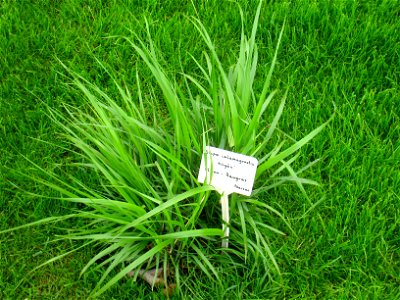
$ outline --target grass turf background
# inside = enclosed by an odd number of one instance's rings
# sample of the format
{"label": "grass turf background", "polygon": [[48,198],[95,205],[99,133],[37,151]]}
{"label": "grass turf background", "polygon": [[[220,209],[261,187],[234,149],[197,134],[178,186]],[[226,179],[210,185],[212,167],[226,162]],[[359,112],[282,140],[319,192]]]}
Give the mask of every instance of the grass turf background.
{"label": "grass turf background", "polygon": [[[309,211],[308,203],[293,185],[272,191],[264,200],[290,218],[295,233],[284,237],[271,235],[271,245],[283,273],[281,280],[261,285],[257,278],[261,274],[225,274],[225,290],[200,276],[186,292],[189,298],[203,299],[220,298],[331,298],[339,299],[358,298],[394,299],[400,297],[400,206],[399,139],[400,87],[400,1],[265,1],[258,34],[259,52],[259,80],[266,74],[281,27],[286,17],[286,26],[273,83],[276,88],[289,89],[288,99],[279,127],[297,139],[329,118],[333,111],[333,102],[337,108],[335,118],[324,131],[303,150],[303,162],[319,157],[323,160],[307,172],[307,176],[322,183],[321,188],[308,188],[310,199],[317,204]],[[35,139],[63,145],[56,128],[46,114],[46,105],[60,109],[62,104],[83,105],[85,101],[68,87],[69,80],[59,60],[85,76],[111,94],[117,94],[108,77],[94,59],[93,54],[117,73],[121,81],[133,87],[136,69],[146,79],[150,75],[127,44],[110,36],[119,35],[132,36],[131,31],[143,33],[143,15],[149,19],[153,38],[171,72],[179,71],[179,59],[186,71],[197,71],[187,52],[199,58],[204,45],[185,16],[196,14],[191,4],[184,1],[46,1],[2,1],[0,5],[0,230],[32,221],[69,210],[63,204],[26,195],[25,190],[51,196],[52,192],[21,175],[36,172],[26,158],[48,169],[72,158],[63,150]],[[59,230],[53,226],[40,226],[0,236],[0,299],[85,299],[102,273],[99,269],[79,278],[79,271],[93,255],[90,250],[79,251],[32,273],[28,272],[51,257],[62,254],[74,245],[66,242],[48,243]],[[196,9],[227,65],[234,60],[240,37],[240,16],[235,6],[226,1],[194,1]],[[104,299],[152,298],[163,296],[151,292],[145,284],[123,280],[104,295]],[[242,3],[250,25],[257,3]],[[90,174],[81,173],[82,177],[91,182]]]}

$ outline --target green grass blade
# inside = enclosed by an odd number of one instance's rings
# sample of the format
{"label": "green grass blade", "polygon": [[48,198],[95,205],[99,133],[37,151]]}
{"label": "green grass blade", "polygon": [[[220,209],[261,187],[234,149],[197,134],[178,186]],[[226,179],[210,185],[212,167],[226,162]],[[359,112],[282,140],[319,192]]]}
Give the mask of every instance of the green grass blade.
{"label": "green grass blade", "polygon": [[290,147],[276,155],[276,156],[270,158],[264,163],[258,167],[256,175],[256,178],[260,177],[264,172],[270,168],[298,150],[306,144],[311,140],[319,133],[321,132],[330,121],[329,119],[328,121],[312,131],[307,135]]}

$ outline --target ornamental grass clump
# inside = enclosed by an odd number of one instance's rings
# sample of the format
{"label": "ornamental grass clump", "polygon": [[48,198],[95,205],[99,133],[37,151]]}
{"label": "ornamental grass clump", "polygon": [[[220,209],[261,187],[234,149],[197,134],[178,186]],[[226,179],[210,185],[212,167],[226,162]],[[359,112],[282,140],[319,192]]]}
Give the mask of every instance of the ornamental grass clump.
{"label": "ornamental grass clump", "polygon": [[[225,70],[208,33],[199,19],[191,18],[192,22],[207,47],[204,56],[205,65],[193,56],[193,62],[198,66],[199,76],[182,73],[179,81],[169,76],[157,57],[157,50],[152,41],[147,21],[147,40],[124,38],[145,63],[158,86],[148,87],[145,93],[138,73],[134,93],[119,84],[117,79],[108,72],[119,92],[119,99],[114,99],[97,86],[71,71],[74,84],[87,101],[86,109],[65,106],[66,113],[51,112],[64,132],[75,154],[81,157],[80,167],[93,170],[102,185],[93,188],[71,175],[69,182],[54,174],[42,169],[51,179],[35,179],[62,194],[61,200],[79,203],[77,211],[69,215],[45,219],[29,225],[64,220],[68,218],[83,219],[76,228],[70,220],[72,228],[61,238],[84,241],[82,245],[96,249],[97,253],[85,266],[82,273],[93,267],[105,269],[92,296],[96,297],[126,276],[142,277],[153,286],[164,285],[167,293],[176,286],[183,289],[181,276],[187,266],[220,281],[218,259],[223,232],[217,203],[220,196],[213,186],[198,183],[197,178],[201,158],[206,145],[212,146],[255,157],[259,162],[253,194],[249,197],[234,195],[231,200],[230,247],[223,250],[241,262],[263,267],[267,274],[279,274],[279,267],[267,240],[262,233],[266,228],[282,235],[282,231],[267,224],[265,214],[270,214],[270,218],[279,218],[291,228],[282,215],[262,199],[266,190],[288,182],[296,182],[304,192],[303,184],[315,182],[301,178],[291,166],[298,156],[296,152],[322,130],[325,123],[288,147],[289,141],[280,140],[281,134],[277,134],[277,125],[285,104],[286,92],[280,100],[280,104],[270,123],[263,122],[263,117],[277,93],[271,90],[270,85],[283,29],[280,33],[275,53],[261,91],[253,90],[258,62],[256,35],[261,7],[260,1],[249,38],[245,33],[243,23],[239,52],[236,64]],[[161,114],[157,107],[161,104],[165,109]]]}

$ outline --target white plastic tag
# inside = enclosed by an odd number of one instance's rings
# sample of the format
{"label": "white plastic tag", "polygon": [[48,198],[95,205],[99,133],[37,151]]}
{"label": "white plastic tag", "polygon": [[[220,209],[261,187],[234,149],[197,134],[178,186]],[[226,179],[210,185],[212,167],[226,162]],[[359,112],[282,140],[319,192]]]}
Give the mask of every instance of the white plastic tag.
{"label": "white plastic tag", "polygon": [[258,163],[257,159],[253,157],[213,147],[207,146],[205,152],[202,157],[198,178],[198,180],[201,184],[205,182],[213,186],[221,193],[229,194],[234,192],[243,195],[250,196],[252,191],[253,186]]}

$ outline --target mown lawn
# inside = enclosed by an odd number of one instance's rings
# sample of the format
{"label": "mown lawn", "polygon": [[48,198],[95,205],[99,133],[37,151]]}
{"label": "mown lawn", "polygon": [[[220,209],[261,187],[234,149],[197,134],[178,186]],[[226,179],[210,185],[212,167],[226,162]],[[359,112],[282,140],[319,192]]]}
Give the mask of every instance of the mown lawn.
{"label": "mown lawn", "polygon": [[[294,232],[284,237],[265,231],[283,276],[266,282],[260,280],[264,274],[252,273],[244,266],[242,272],[227,272],[223,274],[223,290],[217,283],[195,273],[188,277],[190,289],[181,292],[189,299],[305,298],[310,299],[400,299],[400,175],[399,171],[400,151],[400,1],[293,1],[264,1],[258,35],[260,68],[259,77],[264,78],[272,59],[279,32],[286,19],[286,24],[273,81],[273,87],[289,91],[287,102],[279,127],[296,139],[300,138],[325,121],[335,112],[335,117],[323,132],[301,151],[299,166],[317,158],[322,160],[306,172],[307,177],[322,183],[319,187],[306,187],[312,206],[294,184],[273,190],[262,200],[282,213],[289,220]],[[49,119],[47,106],[61,110],[63,105],[83,106],[86,101],[70,89],[71,81],[61,62],[117,98],[116,88],[95,58],[117,73],[121,82],[135,89],[136,70],[145,81],[151,81],[149,72],[128,43],[116,37],[143,33],[143,17],[148,18],[153,39],[171,73],[180,71],[199,72],[188,54],[199,58],[205,46],[186,16],[198,15],[209,31],[226,66],[234,62],[239,45],[241,25],[238,8],[229,1],[165,1],[148,0],[144,1],[17,1],[5,0],[0,3],[0,230],[67,212],[75,207],[51,200],[54,192],[25,176],[36,172],[32,162],[49,170],[74,159],[62,147],[67,145],[60,136],[60,129]],[[86,299],[103,272],[100,268],[79,277],[80,270],[94,254],[95,249],[76,252],[31,273],[33,269],[50,258],[63,254],[76,245],[65,242],[50,242],[61,229],[53,225],[44,225],[0,235],[0,299]],[[163,296],[140,281],[136,282],[127,279],[121,281],[104,295],[103,299],[154,299]],[[240,1],[246,16],[246,24],[251,25],[258,2]],[[93,178],[89,173],[74,174],[91,185]],[[40,194],[45,198],[35,197],[25,192]],[[272,109],[267,122],[274,118]]]}

